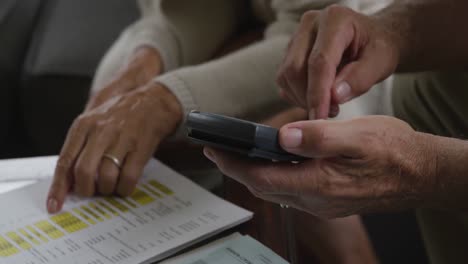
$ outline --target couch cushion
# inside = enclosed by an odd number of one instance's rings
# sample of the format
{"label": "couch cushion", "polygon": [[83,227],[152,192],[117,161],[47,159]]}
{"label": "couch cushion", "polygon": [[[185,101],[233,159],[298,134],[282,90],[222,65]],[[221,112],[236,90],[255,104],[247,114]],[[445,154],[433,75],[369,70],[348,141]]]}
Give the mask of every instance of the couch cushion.
{"label": "couch cushion", "polygon": [[118,36],[122,29],[138,17],[138,12],[136,1],[122,0],[48,0],[44,7],[38,23],[26,64],[26,73],[30,75],[44,75],[51,74],[92,76],[98,63],[106,50]]}
{"label": "couch cushion", "polygon": [[135,0],[48,0],[43,8],[31,44],[24,69],[24,76],[21,89],[21,105],[23,113],[24,123],[33,154],[37,155],[58,154],[67,131],[73,120],[82,110],[87,99],[91,79],[98,64],[104,54],[123,29],[139,16]]}
{"label": "couch cushion", "polygon": [[[11,157],[7,145],[12,142],[12,135],[16,135],[18,131],[13,130],[13,121],[17,121],[18,115],[18,111],[17,94],[21,69],[37,13],[40,7],[41,0],[16,1],[18,0],[0,0],[0,41],[1,45],[0,58],[0,124],[2,124],[0,131],[0,158]],[[18,147],[12,146],[13,150]]]}
{"label": "couch cushion", "polygon": [[20,1],[12,0],[0,0],[0,41],[1,45],[0,60],[0,73],[18,73],[21,65],[23,64],[23,59],[25,55],[26,48],[28,47],[29,41],[38,10],[39,10],[41,1],[39,0]]}

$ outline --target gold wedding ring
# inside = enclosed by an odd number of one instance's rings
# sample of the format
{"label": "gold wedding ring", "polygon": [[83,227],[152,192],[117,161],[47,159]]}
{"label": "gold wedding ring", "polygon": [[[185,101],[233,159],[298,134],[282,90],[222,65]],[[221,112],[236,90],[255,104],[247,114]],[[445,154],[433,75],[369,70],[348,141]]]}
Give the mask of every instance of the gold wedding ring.
{"label": "gold wedding ring", "polygon": [[116,165],[119,170],[121,169],[122,165],[121,161],[116,157],[110,154],[105,153],[103,156],[103,158],[105,158],[109,160],[115,165]]}

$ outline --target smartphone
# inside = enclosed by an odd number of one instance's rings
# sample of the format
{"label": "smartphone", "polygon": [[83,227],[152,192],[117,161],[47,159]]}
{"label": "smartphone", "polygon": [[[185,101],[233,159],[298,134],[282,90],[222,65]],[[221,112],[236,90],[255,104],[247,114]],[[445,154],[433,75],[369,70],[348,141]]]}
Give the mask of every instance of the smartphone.
{"label": "smartphone", "polygon": [[278,137],[278,129],[271,127],[239,119],[211,113],[205,113],[197,111],[193,111],[188,114],[186,125],[187,127],[187,135],[190,140],[195,143],[233,152],[253,158],[257,158],[275,161],[281,161],[300,162],[306,158],[286,152],[279,144]]}

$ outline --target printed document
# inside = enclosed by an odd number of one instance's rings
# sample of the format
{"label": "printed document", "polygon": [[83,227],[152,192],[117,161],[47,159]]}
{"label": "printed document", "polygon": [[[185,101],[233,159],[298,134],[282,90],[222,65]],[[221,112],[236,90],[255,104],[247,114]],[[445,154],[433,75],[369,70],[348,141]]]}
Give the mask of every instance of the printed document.
{"label": "printed document", "polygon": [[46,211],[45,202],[50,180],[45,180],[29,186],[0,195],[0,264],[20,263],[29,264],[127,264],[150,263],[163,259],[196,242],[246,221],[252,217],[251,213],[219,198],[157,161],[152,160],[145,169],[144,176],[133,194],[128,198],[110,197],[100,197],[85,199],[71,196],[66,202],[63,211],[55,215],[49,215]]}

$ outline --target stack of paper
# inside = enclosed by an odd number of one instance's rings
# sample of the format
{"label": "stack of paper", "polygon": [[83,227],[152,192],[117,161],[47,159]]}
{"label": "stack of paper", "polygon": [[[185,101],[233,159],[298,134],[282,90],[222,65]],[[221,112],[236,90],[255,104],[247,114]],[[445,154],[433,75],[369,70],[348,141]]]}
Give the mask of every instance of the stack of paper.
{"label": "stack of paper", "polygon": [[82,199],[72,197],[68,199],[62,212],[52,216],[47,214],[45,207],[46,194],[49,186],[49,179],[24,188],[0,195],[0,263],[51,264],[57,263],[96,264],[119,263],[151,263],[171,255],[184,248],[207,237],[239,224],[251,218],[252,214],[213,195],[157,161],[153,161],[146,167],[143,179],[134,194],[127,198],[102,198]]}

